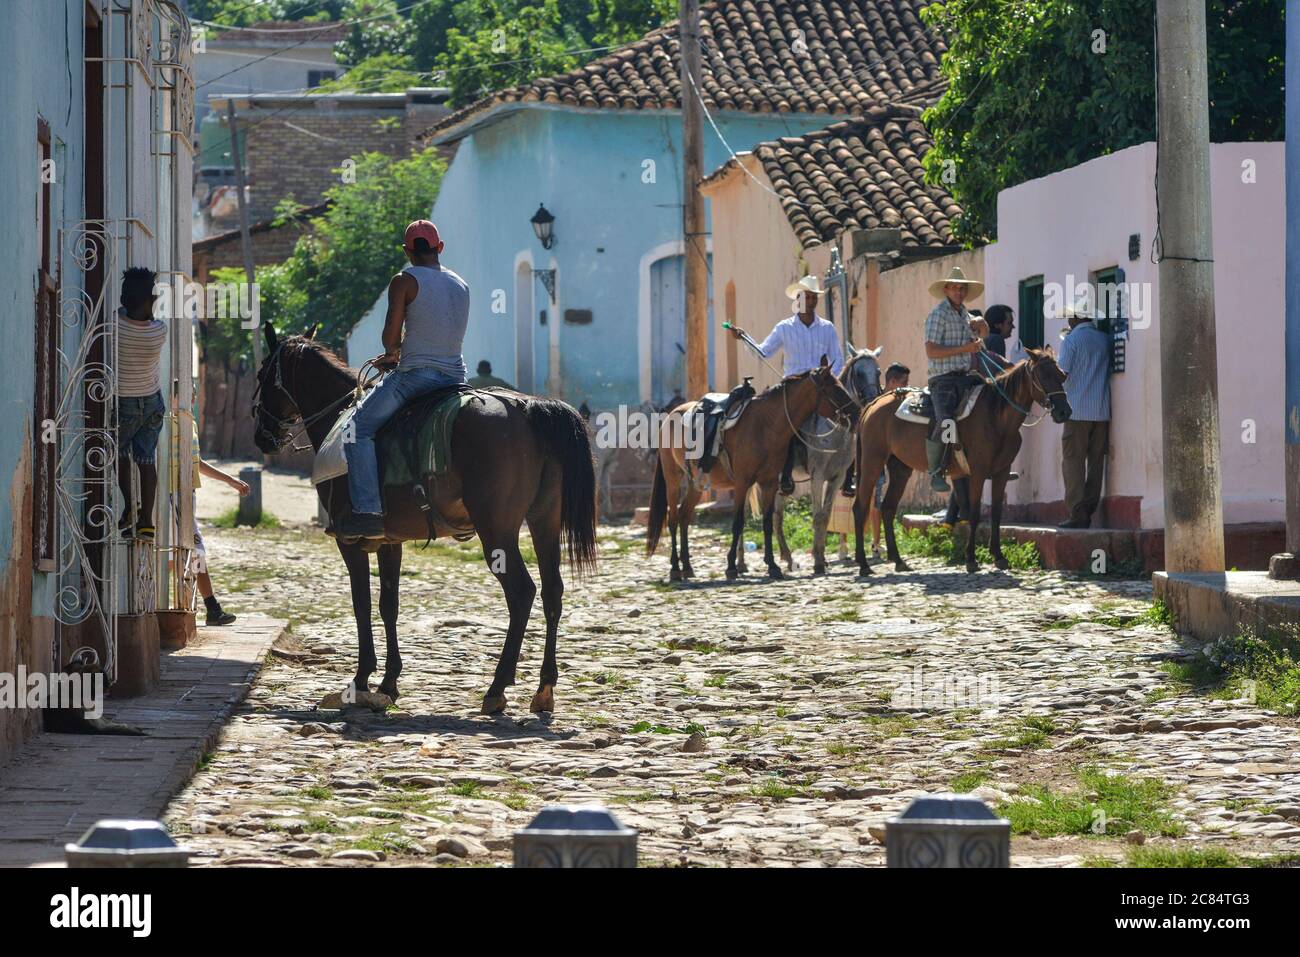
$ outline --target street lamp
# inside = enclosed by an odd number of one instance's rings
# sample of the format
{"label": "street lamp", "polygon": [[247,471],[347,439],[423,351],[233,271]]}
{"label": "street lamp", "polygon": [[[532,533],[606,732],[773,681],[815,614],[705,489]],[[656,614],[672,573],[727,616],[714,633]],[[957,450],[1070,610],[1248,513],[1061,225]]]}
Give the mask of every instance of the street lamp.
{"label": "street lamp", "polygon": [[555,240],[553,234],[553,225],[555,218],[549,211],[545,209],[544,204],[539,204],[539,208],[530,221],[534,232],[544,249],[551,249]]}

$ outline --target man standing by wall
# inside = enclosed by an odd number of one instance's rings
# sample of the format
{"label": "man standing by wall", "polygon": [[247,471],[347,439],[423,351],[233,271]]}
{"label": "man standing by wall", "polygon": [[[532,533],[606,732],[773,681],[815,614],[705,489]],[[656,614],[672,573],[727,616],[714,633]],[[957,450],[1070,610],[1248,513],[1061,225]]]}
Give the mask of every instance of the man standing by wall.
{"label": "man standing by wall", "polygon": [[1067,310],[1066,315],[1070,329],[1060,349],[1058,364],[1067,375],[1065,391],[1073,413],[1064,426],[1062,437],[1062,468],[1069,518],[1058,527],[1069,529],[1088,528],[1100,502],[1105,462],[1108,449],[1110,410],[1109,377],[1110,353],[1110,336],[1096,327],[1091,309],[1082,299]]}

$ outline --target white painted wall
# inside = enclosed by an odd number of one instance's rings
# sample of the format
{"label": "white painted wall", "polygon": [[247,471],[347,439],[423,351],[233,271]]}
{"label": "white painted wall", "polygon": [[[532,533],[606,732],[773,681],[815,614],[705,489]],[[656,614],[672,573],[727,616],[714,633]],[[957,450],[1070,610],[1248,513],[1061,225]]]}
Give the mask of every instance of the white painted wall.
{"label": "white painted wall", "polygon": [[[1159,270],[1149,259],[1155,225],[1155,144],[1147,143],[1003,191],[998,202],[999,241],[985,250],[985,303],[1005,302],[1018,310],[1018,281],[1041,273],[1047,282],[1065,283],[1068,273],[1083,281],[1092,271],[1118,265],[1127,272],[1126,281],[1147,284],[1149,327],[1131,331],[1126,372],[1112,376],[1112,430],[1105,496],[1140,496],[1140,527],[1163,527],[1159,343]],[[1210,152],[1218,367],[1225,521],[1229,523],[1276,520],[1283,518],[1283,377],[1284,145],[1280,143],[1213,144]],[[1017,467],[1023,478],[1008,487],[1008,503],[1053,502],[1064,497],[1060,469],[1060,428],[1048,420],[1027,432]],[[1065,321],[1046,317],[1045,341],[1056,346]],[[1256,183],[1242,183],[1242,162],[1255,160]],[[1128,261],[1128,236],[1141,235],[1139,259]],[[1247,419],[1255,424],[1254,442],[1247,441]]]}

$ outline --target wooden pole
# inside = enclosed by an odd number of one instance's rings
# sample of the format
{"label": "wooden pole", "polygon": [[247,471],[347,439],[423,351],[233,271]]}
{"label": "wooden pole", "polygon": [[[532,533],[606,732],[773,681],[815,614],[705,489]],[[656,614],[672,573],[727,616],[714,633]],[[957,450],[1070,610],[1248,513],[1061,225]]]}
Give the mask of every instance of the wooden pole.
{"label": "wooden pole", "polygon": [[[227,102],[227,112],[233,162],[235,171],[238,207],[240,220],[241,244],[246,280],[251,286],[255,280],[255,271],[247,205],[245,195],[245,179],[239,145],[236,115],[234,101],[231,97]],[[254,368],[260,368],[262,361],[262,337],[259,329],[252,329]]]}
{"label": "wooden pole", "polygon": [[1210,185],[1208,102],[1205,5],[1184,0],[1157,0],[1158,211],[1160,216],[1159,311],[1165,535],[1165,568],[1170,572],[1223,571],[1224,551]]}
{"label": "wooden pole", "polygon": [[703,198],[699,190],[703,163],[702,122],[702,105],[697,91],[702,91],[698,0],[680,0],[680,23],[683,174],[683,235],[685,247],[685,325],[687,398],[696,398],[709,391],[707,306],[708,298],[708,267]]}

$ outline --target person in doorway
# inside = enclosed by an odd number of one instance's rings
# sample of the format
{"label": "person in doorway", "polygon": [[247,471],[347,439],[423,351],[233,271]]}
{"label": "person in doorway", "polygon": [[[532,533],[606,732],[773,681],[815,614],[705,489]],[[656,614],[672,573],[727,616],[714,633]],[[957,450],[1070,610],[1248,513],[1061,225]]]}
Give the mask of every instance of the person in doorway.
{"label": "person in doorway", "polygon": [[439,263],[444,244],[433,222],[422,220],[411,223],[404,233],[404,248],[410,265],[391,279],[388,289],[388,308],[382,339],[386,352],[374,360],[377,367],[390,370],[380,385],[366,394],[354,412],[354,441],[345,444],[351,509],[339,522],[335,533],[341,537],[383,538],[385,534],[378,467],[374,438],[378,430],[409,401],[435,390],[466,383],[466,370],[461,353],[469,316],[470,290],[463,279]]}
{"label": "person in doorway", "polygon": [[[118,530],[141,541],[153,541],[156,534],[153,515],[158,483],[156,460],[157,447],[166,409],[160,386],[161,354],[167,338],[167,325],[154,315],[156,273],[143,267],[133,267],[124,271],[117,320],[118,353],[116,407],[118,478],[124,504]],[[131,464],[136,465],[140,480],[140,502],[132,501]]]}
{"label": "person in doorway", "polygon": [[1067,376],[1065,383],[1066,397],[1073,411],[1062,430],[1062,468],[1068,517],[1059,527],[1065,529],[1081,529],[1090,527],[1093,515],[1100,503],[1109,438],[1110,402],[1109,383],[1111,338],[1094,323],[1095,316],[1086,300],[1080,300],[1067,309],[1065,316],[1070,329],[1061,346],[1057,364]]}
{"label": "person in doorway", "polygon": [[960,268],[954,267],[946,277],[930,284],[931,295],[941,300],[926,317],[924,330],[925,350],[928,361],[929,386],[933,404],[933,426],[925,444],[931,487],[936,492],[950,492],[945,476],[948,448],[956,439],[955,420],[958,404],[966,389],[973,355],[984,348],[980,336],[986,327],[984,320],[971,317],[964,304],[967,299],[979,296],[983,289],[983,282],[967,279]]}
{"label": "person in doorway", "polygon": [[[199,525],[196,508],[192,507],[194,565],[197,588],[205,606],[205,626],[222,626],[231,624],[236,621],[236,616],[224,610],[216,596],[212,582],[206,547]],[[196,421],[189,415],[192,432],[192,467],[191,472],[193,489],[197,490],[201,485],[202,476],[221,481],[242,497],[248,495],[250,490],[248,484],[224,471],[217,466],[202,459]],[[171,452],[172,504],[178,524],[180,519],[180,512],[176,490],[180,488],[179,443],[173,443]],[[181,416],[173,416],[173,424],[176,425]]]}
{"label": "person in doorway", "polygon": [[[811,371],[819,366],[825,356],[833,374],[838,376],[843,366],[843,355],[838,334],[831,323],[816,314],[815,310],[820,294],[824,291],[817,276],[806,276],[787,287],[786,294],[795,304],[795,313],[777,323],[757,349],[764,358],[771,358],[779,351],[783,353],[783,376],[788,377]],[[780,480],[780,491],[787,496],[794,494],[793,470],[797,445],[803,440],[794,435],[790,442]],[[744,338],[745,332],[733,324],[731,332],[738,338]],[[800,423],[803,429],[808,423]]]}
{"label": "person in doorway", "polygon": [[[882,524],[881,509],[886,488],[887,469],[882,471],[876,482],[869,514],[872,531],[872,557],[879,560],[881,556],[880,548]],[[908,387],[910,378],[910,368],[896,362],[886,368],[884,375],[884,391],[889,392],[893,390]]]}
{"label": "person in doorway", "polygon": [[476,388],[487,388],[496,387],[514,390],[514,386],[502,379],[492,374],[492,366],[488,360],[484,359],[478,363],[476,370],[477,374],[468,380],[469,385]]}

